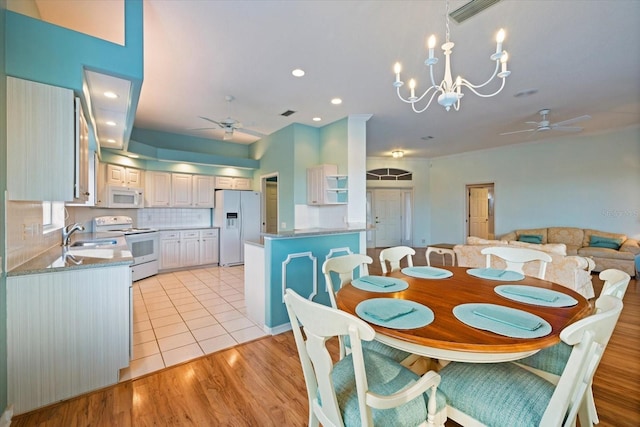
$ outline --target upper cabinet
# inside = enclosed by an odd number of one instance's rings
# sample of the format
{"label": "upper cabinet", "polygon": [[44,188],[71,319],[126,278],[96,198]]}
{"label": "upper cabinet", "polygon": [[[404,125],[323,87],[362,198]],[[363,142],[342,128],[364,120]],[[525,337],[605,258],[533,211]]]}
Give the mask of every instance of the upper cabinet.
{"label": "upper cabinet", "polygon": [[75,132],[74,94],[71,90],[15,78],[7,76],[7,191],[9,200],[58,201],[73,201],[75,190],[75,166],[74,162]]}
{"label": "upper cabinet", "polygon": [[89,141],[89,132],[88,127],[81,105],[79,98],[76,98],[75,103],[76,124],[75,135],[75,180],[74,203],[87,203],[92,195],[93,190],[90,189],[90,184],[92,181],[90,178],[90,164]]}
{"label": "upper cabinet", "polygon": [[348,201],[347,176],[337,174],[337,165],[324,164],[307,169],[307,204],[312,205],[325,205],[346,204]]}
{"label": "upper cabinet", "polygon": [[215,188],[218,189],[244,190],[252,190],[252,183],[250,178],[229,177],[217,176],[215,179]]}
{"label": "upper cabinet", "polygon": [[145,181],[146,181],[145,192],[145,206],[150,207],[204,208],[210,208],[214,207],[215,197],[215,176],[198,175],[152,171],[147,171]]}
{"label": "upper cabinet", "polygon": [[138,169],[111,164],[106,164],[106,184],[111,185],[116,185],[120,186],[142,188],[143,186],[143,171]]}
{"label": "upper cabinet", "polygon": [[193,194],[192,203],[194,207],[214,207],[215,203],[215,181],[216,177],[204,175],[194,175],[192,184],[193,188]]}
{"label": "upper cabinet", "polygon": [[150,207],[170,207],[171,203],[171,173],[154,171],[146,171],[145,190],[145,206]]}

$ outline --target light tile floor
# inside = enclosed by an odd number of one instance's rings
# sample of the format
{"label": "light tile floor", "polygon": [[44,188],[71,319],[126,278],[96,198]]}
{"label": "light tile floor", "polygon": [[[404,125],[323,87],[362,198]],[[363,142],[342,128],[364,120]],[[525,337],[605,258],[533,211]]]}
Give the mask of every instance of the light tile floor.
{"label": "light tile floor", "polygon": [[244,266],[234,267],[214,267],[165,273],[135,282],[133,286],[133,356],[129,367],[121,370],[120,381],[134,378],[266,335],[264,331],[250,320],[246,315],[244,295]]}

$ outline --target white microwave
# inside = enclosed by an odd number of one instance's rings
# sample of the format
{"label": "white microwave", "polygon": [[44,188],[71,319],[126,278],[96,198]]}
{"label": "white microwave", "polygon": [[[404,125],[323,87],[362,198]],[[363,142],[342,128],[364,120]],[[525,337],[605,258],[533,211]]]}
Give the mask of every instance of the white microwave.
{"label": "white microwave", "polygon": [[108,185],[106,191],[106,195],[105,205],[109,208],[144,208],[144,191],[142,188],[126,187]]}

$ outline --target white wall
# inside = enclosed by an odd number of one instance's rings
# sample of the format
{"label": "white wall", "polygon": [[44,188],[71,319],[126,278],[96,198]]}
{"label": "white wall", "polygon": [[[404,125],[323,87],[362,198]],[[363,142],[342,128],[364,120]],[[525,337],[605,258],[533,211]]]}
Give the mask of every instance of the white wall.
{"label": "white wall", "polygon": [[446,157],[431,159],[429,177],[431,216],[431,242],[439,241],[457,243],[464,242],[465,184],[495,182],[495,217],[496,235],[504,234],[518,228],[554,226],[571,226],[625,233],[631,237],[640,238],[640,129],[634,128],[606,134],[586,136],[573,135],[502,148],[485,150]]}

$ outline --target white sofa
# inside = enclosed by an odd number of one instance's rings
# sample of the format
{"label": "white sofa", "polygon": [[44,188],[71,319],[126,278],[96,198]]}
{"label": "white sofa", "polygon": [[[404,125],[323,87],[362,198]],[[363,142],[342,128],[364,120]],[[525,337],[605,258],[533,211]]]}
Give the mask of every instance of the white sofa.
{"label": "white sofa", "polygon": [[[483,248],[494,246],[509,246],[530,248],[549,253],[553,261],[547,265],[545,279],[565,286],[579,293],[588,299],[595,297],[592,281],[591,270],[596,266],[592,259],[580,256],[566,256],[566,244],[533,244],[516,241],[494,240],[487,240],[474,237],[468,237],[467,244],[453,246],[456,254],[458,265],[463,267],[478,268],[486,267],[486,256],[480,253]],[[538,261],[525,264],[524,271],[526,275],[536,276],[539,268]],[[506,268],[505,263],[501,260],[492,257],[492,268]]]}

